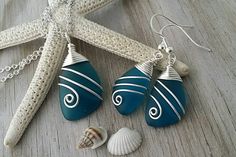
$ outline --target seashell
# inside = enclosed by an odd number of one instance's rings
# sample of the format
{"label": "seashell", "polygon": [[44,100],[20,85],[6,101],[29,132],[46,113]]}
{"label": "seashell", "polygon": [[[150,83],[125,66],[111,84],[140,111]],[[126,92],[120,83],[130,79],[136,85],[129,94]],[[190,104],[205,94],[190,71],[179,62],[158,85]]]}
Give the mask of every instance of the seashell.
{"label": "seashell", "polygon": [[170,66],[168,66],[166,70],[160,75],[155,84],[151,92],[149,101],[147,104],[145,112],[145,118],[148,125],[155,127],[162,127],[177,123],[185,113],[186,103],[186,98],[185,91],[184,89],[182,80],[177,72]]}
{"label": "seashell", "polygon": [[153,67],[153,63],[149,62],[144,62],[146,63],[138,64],[123,75],[118,79],[116,81],[114,86],[113,87],[112,101],[119,113],[123,115],[127,115],[135,111],[144,101],[147,89],[149,88],[150,83],[150,79],[152,75]]}
{"label": "seashell", "polygon": [[62,112],[64,116],[67,120],[77,120],[87,116],[93,112],[101,105],[102,99],[103,88],[102,88],[100,80],[96,72],[92,66],[89,62],[87,58],[76,52],[73,44],[69,44],[69,53],[64,62],[61,75],[59,76],[60,80],[59,87],[60,85],[60,103]]}
{"label": "seashell", "polygon": [[77,148],[79,149],[86,148],[90,148],[95,149],[100,146],[104,144],[106,142],[107,138],[108,137],[107,132],[104,128],[100,127],[91,127],[87,128],[84,132],[83,136],[81,138]]}
{"label": "seashell", "polygon": [[142,139],[141,135],[135,130],[132,130],[128,128],[121,128],[118,132],[112,135],[108,142],[107,147],[108,150],[111,154],[116,155],[125,155],[130,153],[134,151],[141,145]]}

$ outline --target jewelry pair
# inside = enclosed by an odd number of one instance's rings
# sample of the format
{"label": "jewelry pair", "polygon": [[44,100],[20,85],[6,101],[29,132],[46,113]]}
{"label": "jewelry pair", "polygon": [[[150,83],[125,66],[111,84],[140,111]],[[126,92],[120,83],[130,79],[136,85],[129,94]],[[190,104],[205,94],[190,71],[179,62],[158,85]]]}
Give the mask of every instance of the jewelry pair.
{"label": "jewelry pair", "polygon": [[[173,66],[176,60],[176,56],[175,55],[172,47],[168,46],[166,38],[163,34],[164,30],[169,27],[174,26],[178,28],[197,46],[205,49],[209,51],[209,49],[199,45],[190,37],[182,27],[192,27],[177,24],[168,18],[160,14],[156,14],[152,16],[150,23],[152,30],[156,33],[162,38],[162,42],[158,47],[159,52],[157,54],[158,57],[154,57],[154,60],[145,62],[145,63],[138,64],[116,80],[115,84],[113,88],[112,101],[119,113],[123,115],[128,115],[135,111],[139,106],[146,102],[145,115],[145,119],[148,125],[155,127],[163,127],[171,125],[176,123],[181,120],[181,119],[185,113],[186,104],[186,95],[182,80],[178,73],[174,70]],[[168,57],[168,62],[165,70],[160,75],[155,82],[150,92],[150,84],[152,76],[153,67],[154,63],[162,58],[162,53],[167,53]],[[159,32],[154,29],[153,24],[153,20],[157,16],[161,16],[173,23],[163,26]]]}
{"label": "jewelry pair", "polygon": [[[153,68],[154,62],[149,61],[144,63],[138,64],[123,75],[116,81],[113,90],[112,99],[113,103],[120,114],[124,115],[128,115],[135,111],[138,107],[146,101],[145,118],[148,125],[156,127],[161,127],[176,123],[181,119],[185,112],[186,102],[186,98],[182,80],[178,73],[174,70],[173,65],[175,61],[175,55],[173,55],[173,49],[162,42],[159,46],[159,51],[158,56],[162,56],[162,53],[168,53],[168,64],[165,70],[158,78],[152,88],[150,93],[150,83],[152,78]],[[161,57],[155,59],[156,61],[163,58]]]}

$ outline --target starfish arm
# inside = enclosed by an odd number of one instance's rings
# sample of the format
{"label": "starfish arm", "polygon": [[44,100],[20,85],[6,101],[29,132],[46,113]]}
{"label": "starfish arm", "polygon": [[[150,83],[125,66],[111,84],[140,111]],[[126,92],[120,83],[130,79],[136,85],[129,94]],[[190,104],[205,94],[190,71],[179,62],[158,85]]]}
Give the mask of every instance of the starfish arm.
{"label": "starfish arm", "polygon": [[98,0],[100,1],[96,0],[75,0],[75,7],[77,11],[78,9],[78,12],[74,12],[81,15],[85,15],[94,11],[100,8],[101,8],[106,5],[112,2],[113,1],[115,0]]}
{"label": "starfish arm", "polygon": [[42,37],[42,35],[40,31],[41,29],[41,22],[39,19],[31,22],[19,25],[6,30],[0,32],[0,49],[2,49],[13,46],[31,41],[37,39],[37,38]]}
{"label": "starfish arm", "polygon": [[[81,14],[79,15],[85,15],[94,11],[110,3],[115,0],[75,0],[73,8],[74,12],[72,13],[75,15]],[[51,6],[59,2],[61,0],[48,0],[49,6]]]}
{"label": "starfish arm", "polygon": [[59,34],[52,30],[54,28],[50,27],[49,29],[49,33],[47,37],[41,57],[37,68],[31,83],[27,92],[16,112],[11,122],[8,130],[5,137],[4,142],[5,146],[14,147],[20,139],[25,130],[33,117],[41,105],[45,98],[52,84],[57,72],[60,67],[63,60],[63,55],[66,44],[66,40],[59,35]]}
{"label": "starfish arm", "polygon": [[[152,58],[153,56],[158,50],[154,49],[143,44],[137,41],[131,39],[125,36],[115,32],[95,23],[86,19],[82,17],[80,17],[76,19],[74,26],[75,26],[73,32],[72,30],[71,36],[80,39],[97,47],[104,49],[113,53],[117,55],[137,62],[142,62],[147,61],[147,60]],[[182,76],[188,75],[189,71],[189,67],[180,61],[176,60],[174,67],[178,73]],[[163,70],[166,68],[167,62],[167,54],[162,54],[165,56],[161,60],[157,62],[156,66],[159,70]]]}

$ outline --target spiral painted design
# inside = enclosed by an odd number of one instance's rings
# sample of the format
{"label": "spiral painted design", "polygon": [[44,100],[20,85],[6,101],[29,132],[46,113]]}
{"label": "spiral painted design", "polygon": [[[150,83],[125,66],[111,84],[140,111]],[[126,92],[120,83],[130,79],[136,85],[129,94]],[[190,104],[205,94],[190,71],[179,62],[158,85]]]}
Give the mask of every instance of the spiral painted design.
{"label": "spiral painted design", "polygon": [[122,104],[123,100],[122,96],[120,95],[116,95],[116,93],[121,92],[125,92],[134,93],[142,95],[145,95],[142,93],[137,91],[126,89],[119,89],[121,90],[116,90],[112,95],[112,101],[114,105],[119,106]]}
{"label": "spiral painted design", "polygon": [[151,107],[149,110],[149,115],[152,119],[156,120],[160,118],[162,114],[162,109],[159,103],[156,99],[156,98],[151,95],[149,96],[153,99],[157,106],[157,108],[155,107]]}
{"label": "spiral painted design", "polygon": [[123,100],[122,96],[118,95],[116,97],[115,95],[115,99],[113,96],[112,100],[114,105],[118,106],[122,104],[122,100]]}
{"label": "spiral painted design", "polygon": [[64,98],[64,102],[67,101],[68,103],[72,103],[74,100],[74,96],[71,94],[67,94]]}
{"label": "spiral painted design", "polygon": [[[75,108],[79,103],[79,96],[77,92],[71,87],[67,85],[60,83],[58,85],[68,89],[70,90],[75,94],[73,95],[74,94],[69,94],[65,95],[63,101],[64,99],[64,105],[69,108]],[[75,103],[73,103],[74,101],[75,99]]]}

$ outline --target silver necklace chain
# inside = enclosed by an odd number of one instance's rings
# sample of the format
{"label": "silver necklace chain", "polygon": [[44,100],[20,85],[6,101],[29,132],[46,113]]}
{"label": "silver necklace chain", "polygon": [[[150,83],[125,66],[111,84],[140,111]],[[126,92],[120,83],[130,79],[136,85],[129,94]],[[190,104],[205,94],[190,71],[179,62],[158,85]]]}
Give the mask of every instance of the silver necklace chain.
{"label": "silver necklace chain", "polygon": [[0,83],[4,83],[5,82],[9,79],[11,79],[15,76],[19,75],[20,71],[22,71],[25,67],[25,66],[30,64],[32,61],[36,61],[41,55],[43,50],[43,47],[40,47],[39,50],[34,51],[33,53],[29,55],[25,58],[20,61],[19,63],[10,65],[11,66],[5,66],[4,68],[0,69],[0,74],[5,73],[3,72],[7,72],[9,73],[4,76],[5,77],[0,78]]}
{"label": "silver necklace chain", "polygon": [[[70,38],[69,40],[67,33],[71,31],[72,26],[71,11],[74,4],[74,0],[62,0],[57,3],[52,4],[50,8],[50,6],[46,7],[46,8],[43,13],[41,18],[42,22],[42,34],[46,36],[49,33],[47,32],[49,23],[53,23],[56,32],[61,35],[61,36],[66,38],[68,42],[70,42]],[[14,78],[16,76],[23,70],[24,70],[25,66],[30,64],[34,61],[38,60],[41,56],[43,50],[43,46],[31,54],[22,59],[21,61],[16,64],[8,65],[10,66],[5,66],[4,68],[0,68],[0,75],[6,73],[8,73],[4,75],[6,76],[0,77],[0,83],[3,83],[10,79]],[[53,20],[52,12],[56,10],[60,5],[64,4],[65,3],[67,4],[66,21],[66,30],[63,30],[62,27]]]}

